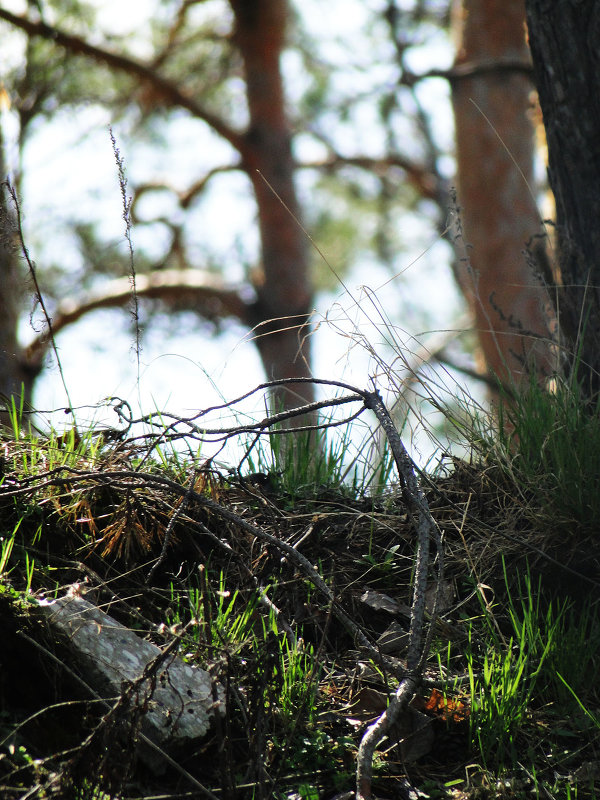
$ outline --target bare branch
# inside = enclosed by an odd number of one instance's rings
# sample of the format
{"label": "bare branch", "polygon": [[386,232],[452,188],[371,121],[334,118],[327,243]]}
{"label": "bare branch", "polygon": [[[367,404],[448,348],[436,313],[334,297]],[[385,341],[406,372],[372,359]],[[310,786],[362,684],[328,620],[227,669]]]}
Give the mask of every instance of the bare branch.
{"label": "bare branch", "polygon": [[210,180],[217,175],[229,172],[239,171],[244,169],[241,163],[225,165],[215,167],[207,172],[201,179],[197,181],[185,191],[179,193],[179,201],[182,209],[187,209],[199,193],[203,191]]}
{"label": "bare branch", "polygon": [[358,155],[348,157],[335,153],[329,158],[319,161],[298,163],[297,168],[312,168],[327,171],[332,171],[348,166],[354,166],[380,175],[385,173],[392,167],[400,168],[405,172],[411,185],[425,198],[435,200],[439,197],[439,183],[437,177],[428,169],[398,154],[390,154],[380,158]]}
{"label": "bare branch", "polygon": [[[179,190],[170,184],[163,181],[150,181],[137,185],[134,190],[131,212],[133,221],[137,223],[141,221],[138,217],[135,209],[141,198],[147,193],[160,192],[167,192],[175,196],[180,207],[185,210],[190,206],[198,194],[202,193],[211,179],[215,176],[220,174],[244,170],[243,165],[239,163],[227,165],[221,165],[208,170],[204,176],[185,189]],[[156,220],[146,220],[152,222]]]}
{"label": "bare branch", "polygon": [[443,78],[452,83],[458,80],[489,74],[516,73],[525,75],[533,80],[533,68],[531,62],[520,59],[489,59],[491,60],[471,61],[456,65],[449,69],[433,69],[421,74],[404,71],[401,82],[404,85],[411,87],[424,80],[432,78]]}
{"label": "bare branch", "polygon": [[53,42],[73,55],[83,55],[107,66],[134,77],[152,89],[154,95],[168,106],[178,106],[187,110],[195,117],[203,121],[228,142],[243,156],[247,150],[244,135],[229,126],[221,117],[208,111],[174,83],[157,72],[152,68],[130,57],[93,45],[81,38],[60,30],[43,22],[35,22],[27,17],[14,14],[0,7],[0,18],[22,30],[30,37],[36,36]]}
{"label": "bare branch", "polygon": [[[219,277],[209,272],[190,269],[183,270],[167,269],[136,276],[136,293],[139,298],[154,299],[181,310],[190,309],[210,320],[220,320],[230,317],[247,324],[250,305],[242,297],[238,289],[227,287]],[[92,311],[104,308],[115,308],[127,306],[131,299],[131,284],[128,276],[110,281],[101,292],[82,298],[68,298],[61,302],[52,320],[52,331],[54,335]],[[31,364],[40,364],[51,342],[50,331],[45,330],[29,344],[25,351],[27,361]]]}
{"label": "bare branch", "polygon": [[387,708],[374,723],[369,726],[361,741],[357,759],[357,783],[356,800],[372,800],[373,796],[371,789],[372,762],[376,747],[385,735],[402,710],[405,710],[417,687],[417,680],[408,676],[402,680],[398,688],[391,698]]}
{"label": "bare branch", "polygon": [[[417,547],[407,660],[408,675],[401,681],[386,710],[367,730],[361,741],[357,759],[357,800],[372,800],[371,783],[373,755],[377,746],[389,728],[408,704],[421,678],[428,650],[430,635],[423,640],[423,632],[425,621],[425,605],[430,539],[438,543],[438,591],[441,582],[443,563],[443,557],[436,524],[432,516],[425,496],[417,480],[414,465],[377,390],[364,394],[364,405],[374,412],[385,433],[396,464],[403,490],[403,497],[416,523]],[[430,626],[434,624],[437,602],[436,598]]]}

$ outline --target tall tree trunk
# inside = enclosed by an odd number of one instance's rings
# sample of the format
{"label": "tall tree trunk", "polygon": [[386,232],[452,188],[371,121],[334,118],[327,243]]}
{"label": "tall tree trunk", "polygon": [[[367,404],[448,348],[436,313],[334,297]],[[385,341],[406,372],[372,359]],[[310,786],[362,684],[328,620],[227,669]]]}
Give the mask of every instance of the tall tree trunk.
{"label": "tall tree trunk", "polygon": [[[250,124],[245,136],[244,165],[252,183],[257,202],[262,252],[263,281],[256,286],[258,298],[253,310],[256,326],[257,346],[270,379],[310,376],[309,331],[308,323],[312,299],[306,238],[300,223],[301,216],[294,183],[294,167],[291,148],[291,134],[286,114],[280,59],[285,40],[285,33],[288,10],[285,0],[230,0],[236,18],[235,41],[243,57]],[[311,384],[300,384],[275,396],[275,402],[285,408],[297,406],[300,402],[313,400],[313,390]]]}
{"label": "tall tree trunk", "polygon": [[526,0],[529,41],[548,145],[550,182],[555,198],[561,287],[558,293],[558,315],[570,348],[572,366],[576,352],[580,358],[579,379],[586,397],[593,400],[600,391],[600,23],[600,5],[597,0]]}
{"label": "tall tree trunk", "polygon": [[[34,380],[39,370],[29,367],[17,337],[24,283],[15,234],[15,226],[6,183],[4,180],[0,185],[0,396],[0,408],[9,407],[13,397],[18,408],[22,396],[26,403],[30,403]],[[5,176],[3,143],[0,138],[0,175]],[[9,414],[0,411],[0,427],[10,425]]]}
{"label": "tall tree trunk", "polygon": [[[452,90],[456,135],[459,216],[463,237],[456,242],[462,248],[457,278],[473,312],[483,355],[490,375],[505,384],[518,385],[534,370],[539,374],[547,374],[554,370],[549,335],[552,318],[548,296],[524,252],[527,242],[541,231],[540,216],[531,193],[534,186],[534,131],[531,119],[531,82],[526,70],[529,58],[525,36],[524,0],[463,0],[455,6],[453,23],[457,39],[457,52]],[[536,239],[539,254],[543,257],[544,244]]]}

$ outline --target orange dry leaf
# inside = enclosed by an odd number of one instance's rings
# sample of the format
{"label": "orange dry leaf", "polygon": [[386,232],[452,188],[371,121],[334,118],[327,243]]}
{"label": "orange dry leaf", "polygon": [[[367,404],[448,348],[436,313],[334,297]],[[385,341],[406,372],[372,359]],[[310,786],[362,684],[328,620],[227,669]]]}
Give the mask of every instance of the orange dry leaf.
{"label": "orange dry leaf", "polygon": [[456,723],[465,721],[468,717],[470,713],[470,709],[462,701],[444,696],[442,692],[434,688],[429,699],[425,703],[424,710],[432,713],[439,718],[448,721]]}

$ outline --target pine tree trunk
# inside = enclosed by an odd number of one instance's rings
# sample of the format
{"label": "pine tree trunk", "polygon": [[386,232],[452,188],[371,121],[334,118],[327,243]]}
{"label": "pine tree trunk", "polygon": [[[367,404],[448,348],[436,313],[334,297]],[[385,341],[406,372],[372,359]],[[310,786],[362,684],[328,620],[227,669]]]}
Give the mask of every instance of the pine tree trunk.
{"label": "pine tree trunk", "polygon": [[[250,121],[246,135],[245,168],[252,183],[257,203],[261,242],[263,279],[256,287],[258,298],[253,310],[256,342],[269,379],[310,376],[309,331],[308,323],[312,300],[306,235],[301,228],[301,216],[294,183],[294,168],[291,146],[291,133],[286,114],[280,59],[285,40],[285,32],[288,9],[285,0],[230,0],[236,19],[235,40],[243,59]],[[275,404],[290,409],[314,398],[312,384],[299,384],[287,391],[275,395]]]}
{"label": "pine tree trunk", "polygon": [[600,390],[600,7],[598,0],[526,0],[529,40],[548,146],[550,184],[555,196],[561,287],[558,293],[558,313],[573,365],[573,357],[577,352],[581,360],[578,376],[586,398],[594,398]]}
{"label": "pine tree trunk", "polygon": [[[22,396],[26,403],[30,403],[34,380],[40,370],[28,367],[24,354],[17,337],[19,317],[25,284],[20,266],[18,247],[16,239],[14,221],[6,184],[4,181],[0,186],[0,408],[10,408],[12,397],[18,409]],[[8,413],[0,410],[0,427],[9,426],[10,421]],[[0,174],[5,175],[3,159],[3,145],[0,139]]]}
{"label": "pine tree trunk", "polygon": [[[462,238],[457,240],[460,258],[457,278],[475,316],[475,324],[489,374],[503,383],[517,385],[528,380],[531,372],[547,374],[553,371],[552,351],[549,342],[552,314],[548,297],[525,252],[527,242],[542,231],[539,213],[532,195],[534,184],[534,130],[531,118],[531,94],[533,86],[528,71],[529,56],[526,43],[523,0],[463,0],[455,9],[453,23],[458,42],[452,91],[456,133],[459,222],[462,228]],[[534,239],[538,255],[544,257],[544,245],[541,239]]]}

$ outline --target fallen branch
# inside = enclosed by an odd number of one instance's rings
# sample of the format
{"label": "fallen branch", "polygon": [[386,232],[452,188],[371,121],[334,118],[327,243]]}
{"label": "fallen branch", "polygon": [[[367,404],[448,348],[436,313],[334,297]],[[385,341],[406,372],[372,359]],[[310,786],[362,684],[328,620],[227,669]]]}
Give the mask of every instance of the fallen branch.
{"label": "fallen branch", "polygon": [[[176,656],[177,639],[164,650],[138,636],[84,598],[78,585],[74,585],[62,598],[40,601],[39,608],[46,621],[61,639],[84,674],[86,683],[102,698],[122,696],[124,681],[130,685],[132,714],[139,713],[142,733],[163,751],[206,736],[214,713],[223,713],[224,689],[218,686],[218,702],[214,701],[214,688],[212,679],[207,671],[187,665]],[[152,770],[160,772],[163,767],[153,751],[141,745],[138,749],[140,757]]]}
{"label": "fallen branch", "polygon": [[[372,767],[375,750],[391,726],[407,707],[421,679],[437,609],[437,596],[442,579],[443,561],[439,534],[422,490],[418,484],[413,463],[378,392],[374,391],[364,395],[365,406],[374,412],[388,440],[402,485],[404,499],[410,511],[416,519],[417,550],[407,656],[408,675],[402,679],[385,712],[367,729],[360,743],[357,759],[356,784],[356,800],[372,800]],[[430,632],[422,646],[425,617],[425,606],[430,538],[438,544],[438,569],[435,601],[430,623]]]}

